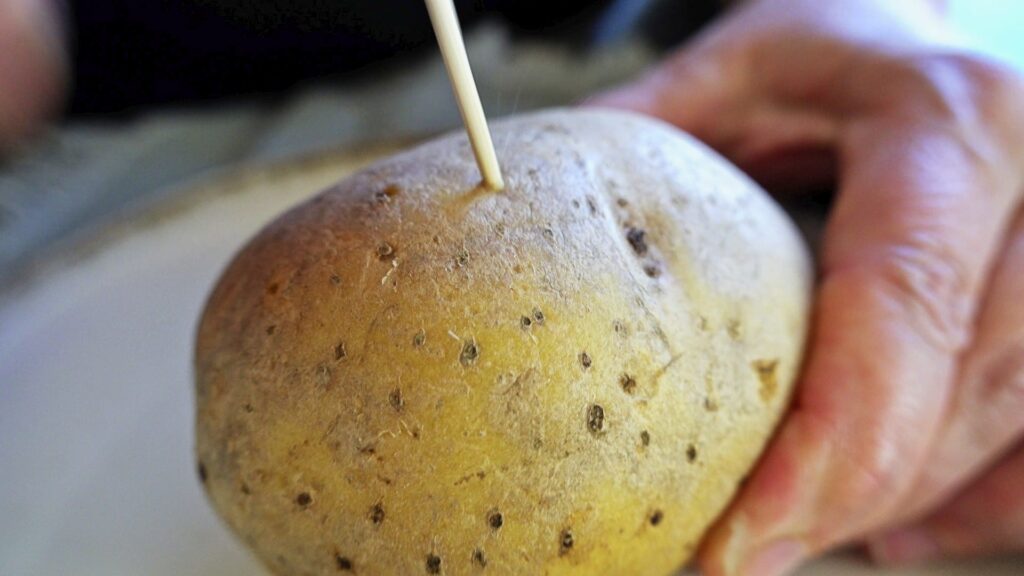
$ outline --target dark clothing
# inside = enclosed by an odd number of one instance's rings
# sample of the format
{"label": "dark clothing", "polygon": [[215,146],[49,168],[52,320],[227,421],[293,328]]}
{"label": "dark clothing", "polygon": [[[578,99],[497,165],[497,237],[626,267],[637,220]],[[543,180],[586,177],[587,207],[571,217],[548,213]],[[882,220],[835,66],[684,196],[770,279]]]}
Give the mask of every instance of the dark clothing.
{"label": "dark clothing", "polygon": [[[71,37],[73,88],[69,111],[73,114],[110,113],[156,104],[205,101],[241,94],[273,94],[310,78],[350,77],[363,68],[434,47],[434,37],[422,0],[124,0],[68,0],[67,15]],[[612,4],[613,0],[455,0],[462,20],[467,27],[490,15],[502,19],[518,34],[541,35],[586,46],[588,26]],[[672,0],[652,3],[661,7],[650,14],[663,30],[682,30],[694,27],[693,22],[710,17],[712,1]],[[680,5],[687,5],[688,19],[678,15]],[[673,4],[677,15],[663,13]]]}

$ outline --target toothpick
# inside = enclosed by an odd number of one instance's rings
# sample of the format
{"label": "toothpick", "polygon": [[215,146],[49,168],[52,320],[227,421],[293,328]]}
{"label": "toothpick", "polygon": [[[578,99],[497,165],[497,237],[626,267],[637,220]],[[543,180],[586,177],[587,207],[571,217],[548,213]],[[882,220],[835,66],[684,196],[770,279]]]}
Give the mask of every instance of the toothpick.
{"label": "toothpick", "polygon": [[496,191],[503,189],[504,183],[480,98],[472,73],[457,16],[452,0],[425,0],[448,74],[470,141],[484,184],[489,188]]}

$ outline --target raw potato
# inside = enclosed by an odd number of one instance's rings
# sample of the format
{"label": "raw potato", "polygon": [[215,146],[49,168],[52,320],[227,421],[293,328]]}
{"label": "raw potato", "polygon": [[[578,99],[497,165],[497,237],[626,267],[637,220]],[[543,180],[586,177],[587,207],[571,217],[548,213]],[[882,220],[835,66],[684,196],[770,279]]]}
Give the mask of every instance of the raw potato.
{"label": "raw potato", "polygon": [[378,163],[289,212],[261,232],[230,265],[210,299],[199,328],[196,358],[198,467],[210,498],[227,523],[279,574],[669,574],[687,562],[706,527],[720,514],[762,450],[787,402],[800,361],[809,307],[810,258],[789,220],[754,184],[693,139],[661,123],[628,114],[594,111],[553,111],[497,122],[493,129],[508,188],[499,194],[478,188],[479,173],[463,133],[449,136]]}

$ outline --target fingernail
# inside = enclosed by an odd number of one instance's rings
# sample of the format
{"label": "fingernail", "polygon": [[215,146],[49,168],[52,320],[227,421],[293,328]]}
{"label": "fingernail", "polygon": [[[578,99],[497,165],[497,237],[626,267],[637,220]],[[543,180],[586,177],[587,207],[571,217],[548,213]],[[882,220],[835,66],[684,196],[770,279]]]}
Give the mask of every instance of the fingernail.
{"label": "fingernail", "polygon": [[881,563],[904,564],[914,564],[923,562],[933,559],[939,555],[940,550],[937,542],[925,531],[918,529],[904,529],[891,532],[869,543],[870,552],[873,558]]}
{"label": "fingernail", "polygon": [[756,553],[752,560],[746,564],[744,574],[751,576],[780,576],[789,572],[793,569],[807,556],[808,550],[806,546],[797,540],[783,540],[769,544]]}

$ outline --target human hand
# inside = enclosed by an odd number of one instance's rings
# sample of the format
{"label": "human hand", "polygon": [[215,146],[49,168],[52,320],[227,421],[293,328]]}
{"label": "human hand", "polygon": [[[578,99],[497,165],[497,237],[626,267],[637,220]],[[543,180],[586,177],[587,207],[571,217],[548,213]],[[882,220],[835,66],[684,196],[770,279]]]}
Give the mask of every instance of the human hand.
{"label": "human hand", "polygon": [[698,559],[707,575],[782,575],[811,556],[840,545],[867,540],[876,559],[892,563],[1024,548],[1024,370],[1024,217],[1019,214],[1024,177],[1024,82],[1013,72],[958,49],[936,3],[925,0],[750,0],[637,82],[593,99],[591,104],[627,108],[661,117],[696,134],[770,187],[795,190],[837,181],[838,192],[823,240],[814,327],[793,408],[747,484],[707,538]]}
{"label": "human hand", "polygon": [[0,0],[0,153],[37,129],[55,110],[61,100],[66,80],[66,58],[56,11],[51,0]]}

